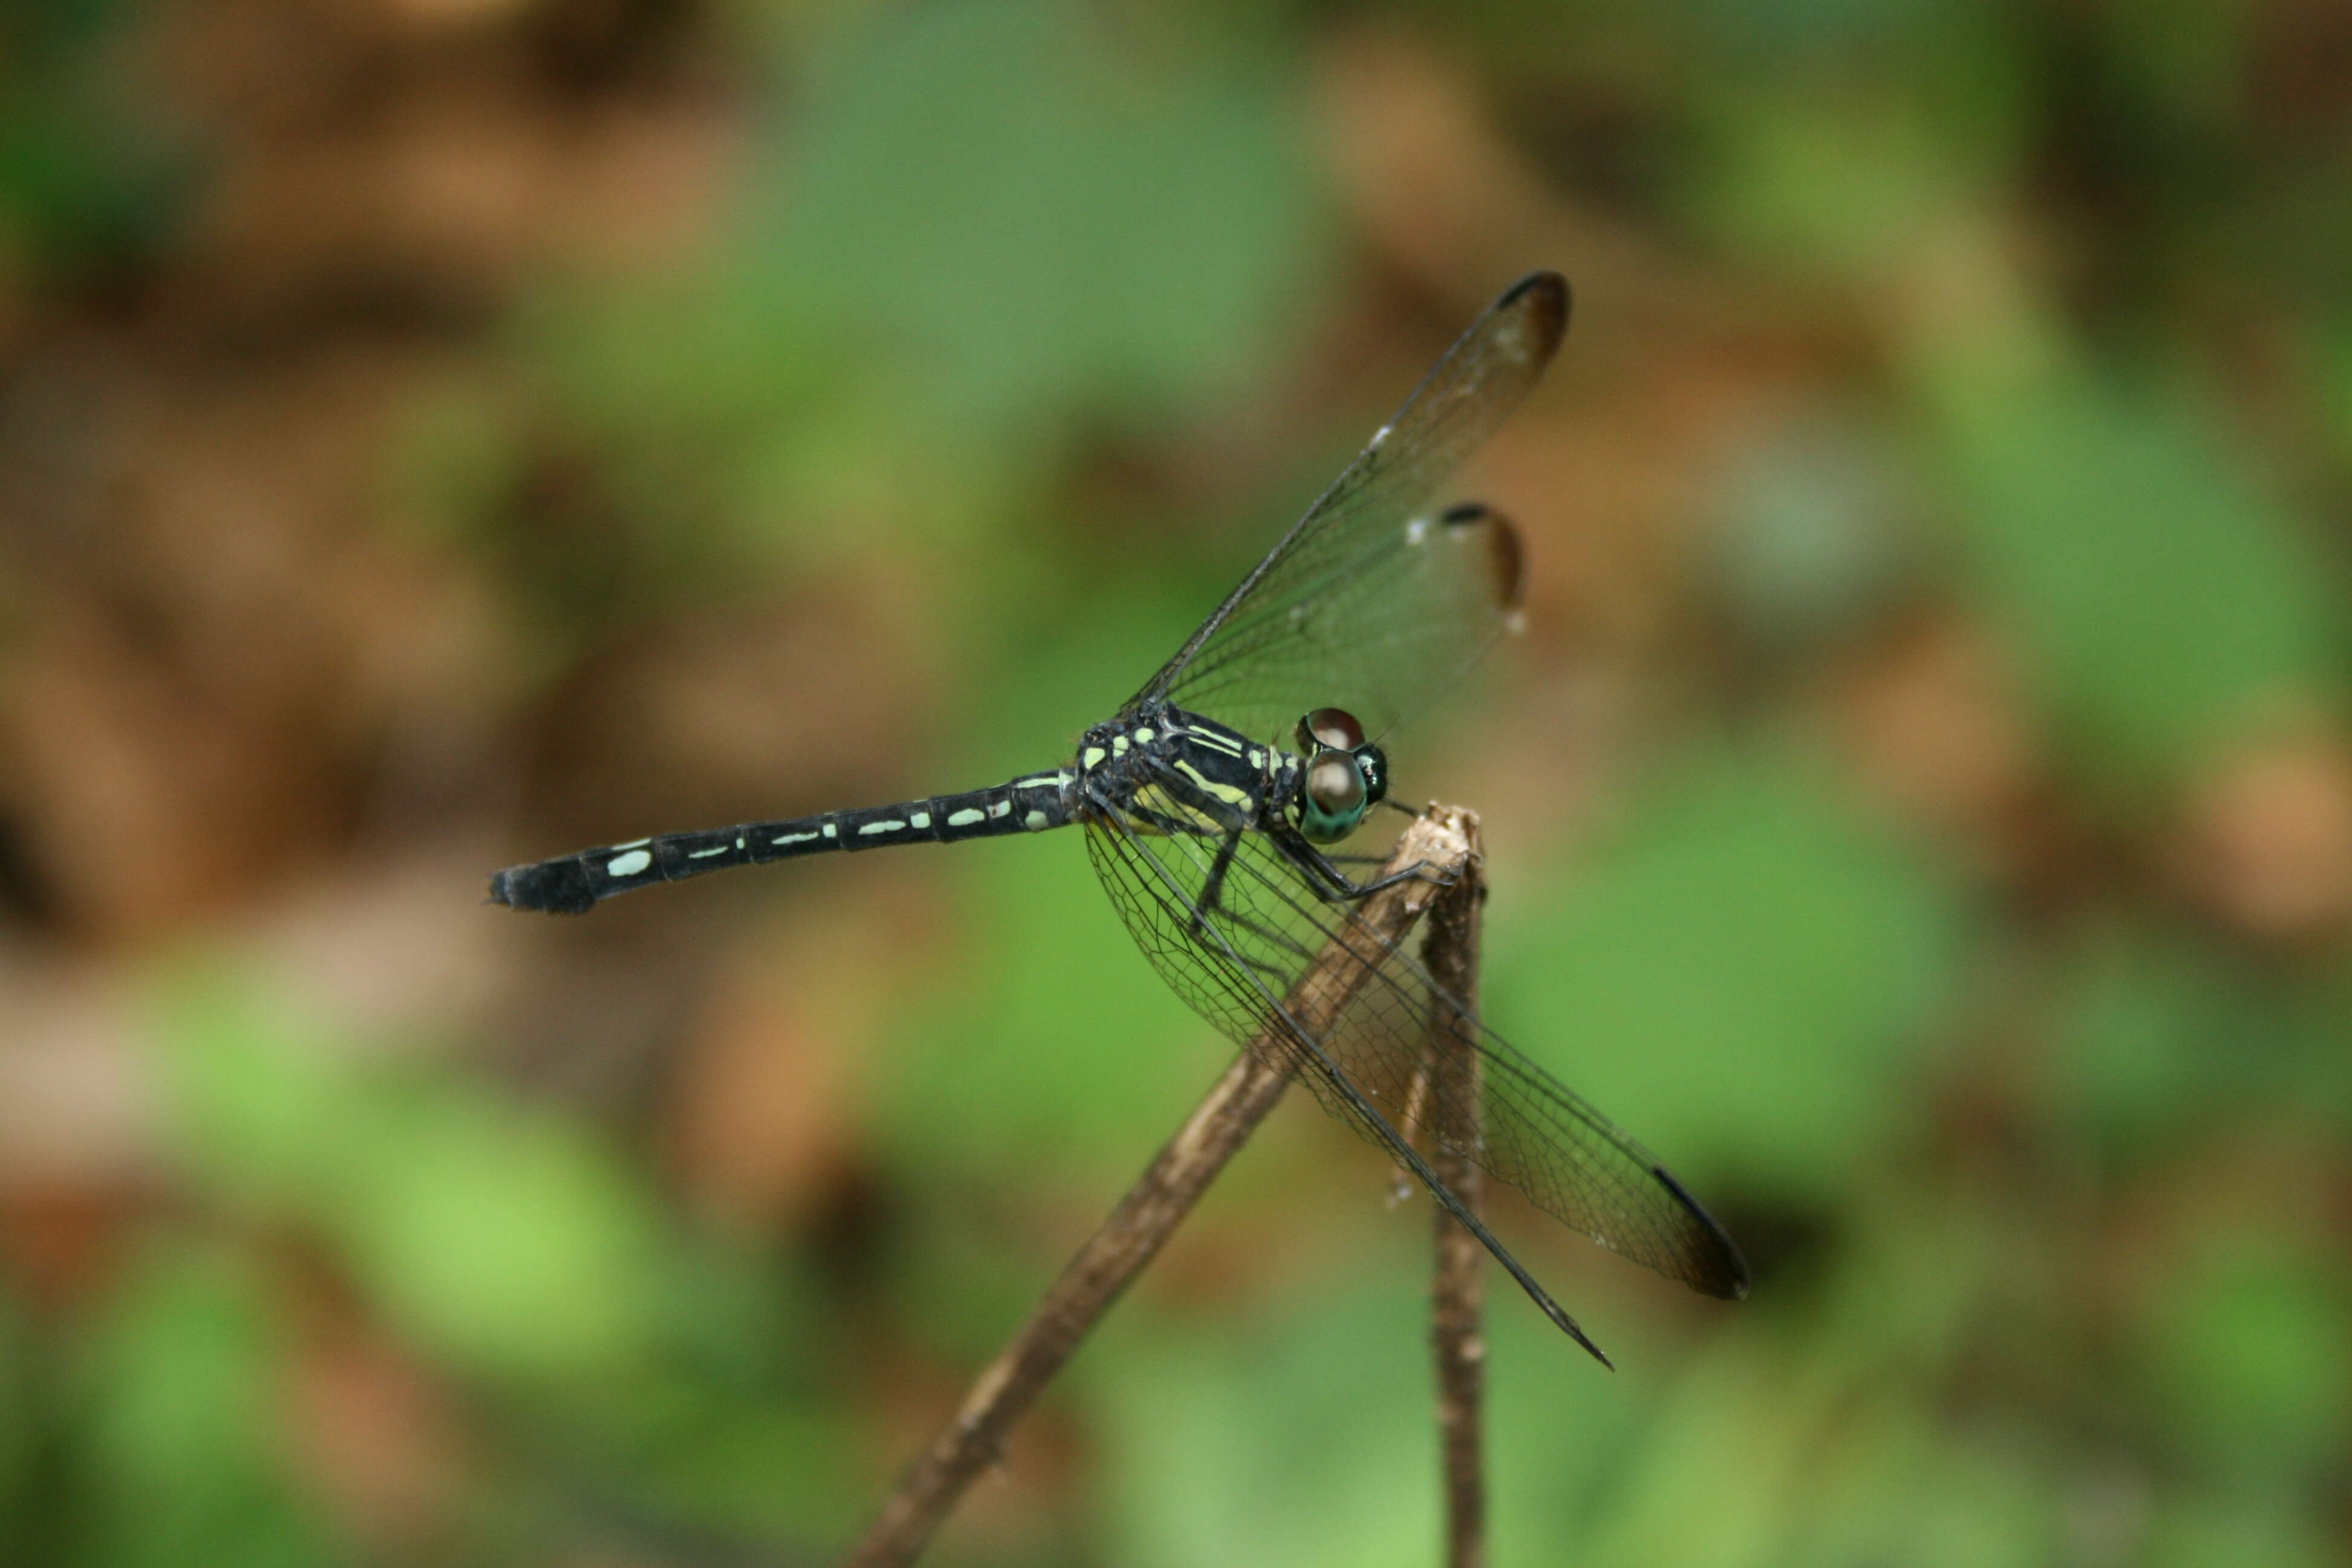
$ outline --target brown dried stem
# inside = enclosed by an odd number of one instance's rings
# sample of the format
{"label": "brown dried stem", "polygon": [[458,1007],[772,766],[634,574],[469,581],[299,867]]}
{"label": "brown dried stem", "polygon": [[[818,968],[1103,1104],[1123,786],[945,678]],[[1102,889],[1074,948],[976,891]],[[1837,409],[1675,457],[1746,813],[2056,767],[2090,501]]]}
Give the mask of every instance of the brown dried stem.
{"label": "brown dried stem", "polygon": [[[847,1561],[851,1568],[895,1568],[912,1563],[973,1478],[998,1458],[1008,1430],[1053,1378],[1093,1326],[1149,1261],[1285,1090],[1286,1041],[1263,1035],[1240,1055],[1091,1238],[1082,1246],[1013,1341],[978,1378],[954,1417],[908,1471]],[[1333,1025],[1369,980],[1380,955],[1402,940],[1471,857],[1475,818],[1457,809],[1433,807],[1405,830],[1383,874],[1419,864],[1425,871],[1363,900],[1349,931],[1326,946],[1286,998],[1286,1008],[1301,1027],[1318,1036]]]}
{"label": "brown dried stem", "polygon": [[[1432,1336],[1447,1510],[1448,1568],[1484,1568],[1486,1551],[1481,1414],[1486,1346],[1481,1329],[1481,1243],[1441,1205],[1435,1212],[1435,1263],[1432,1297]],[[1482,1138],[1480,1060],[1475,1037],[1449,1025],[1458,1016],[1446,1008],[1429,1042],[1430,1101],[1440,1119],[1433,1128],[1431,1166],[1473,1215],[1480,1208],[1484,1173],[1475,1157]],[[1424,936],[1423,961],[1437,983],[1475,1013],[1481,921],[1486,892],[1477,819],[1473,814],[1461,813],[1469,849],[1462,869],[1433,902]]]}

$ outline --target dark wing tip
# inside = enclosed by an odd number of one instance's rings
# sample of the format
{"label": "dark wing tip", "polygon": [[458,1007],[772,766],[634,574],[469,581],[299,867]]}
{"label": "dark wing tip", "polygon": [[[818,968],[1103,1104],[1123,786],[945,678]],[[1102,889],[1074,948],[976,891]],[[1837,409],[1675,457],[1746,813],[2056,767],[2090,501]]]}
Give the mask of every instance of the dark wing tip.
{"label": "dark wing tip", "polygon": [[1556,271],[1543,270],[1529,274],[1507,289],[1493,308],[1496,312],[1515,312],[1524,317],[1529,330],[1528,358],[1538,365],[1548,363],[1556,353],[1565,334],[1571,310],[1572,295],[1567,280]]}
{"label": "dark wing tip", "polygon": [[1650,1173],[1673,1194],[1689,1216],[1698,1222],[1698,1231],[1692,1237],[1683,1279],[1695,1289],[1723,1300],[1741,1300],[1748,1294],[1751,1279],[1745,1258],[1726,1230],[1664,1166],[1653,1165]]}
{"label": "dark wing tip", "polygon": [[1475,530],[1486,552],[1486,578],[1492,585],[1495,606],[1505,613],[1521,608],[1524,597],[1524,549],[1518,531],[1508,518],[1480,502],[1462,502],[1444,510],[1440,521],[1457,538],[1465,538]]}

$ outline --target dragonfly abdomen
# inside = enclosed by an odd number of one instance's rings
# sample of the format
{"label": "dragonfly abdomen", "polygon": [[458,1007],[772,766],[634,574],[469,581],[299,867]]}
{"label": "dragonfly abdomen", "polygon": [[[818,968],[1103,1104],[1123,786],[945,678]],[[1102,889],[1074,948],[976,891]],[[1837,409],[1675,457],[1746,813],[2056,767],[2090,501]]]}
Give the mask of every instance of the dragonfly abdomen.
{"label": "dragonfly abdomen", "polygon": [[568,914],[583,913],[604,899],[650,884],[673,881],[739,866],[837,851],[852,852],[911,842],[949,842],[1059,827],[1072,820],[1066,795],[1071,775],[1057,772],[1025,776],[992,788],[878,807],[847,809],[804,817],[668,835],[590,849],[498,872],[490,878],[489,899],[515,909]]}

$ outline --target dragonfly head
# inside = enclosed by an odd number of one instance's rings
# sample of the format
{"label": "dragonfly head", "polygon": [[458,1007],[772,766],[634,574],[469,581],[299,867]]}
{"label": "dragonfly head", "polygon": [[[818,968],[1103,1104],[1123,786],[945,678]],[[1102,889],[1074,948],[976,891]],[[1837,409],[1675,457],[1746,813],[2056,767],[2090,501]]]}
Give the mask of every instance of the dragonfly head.
{"label": "dragonfly head", "polygon": [[1314,710],[1300,719],[1296,741],[1306,760],[1297,810],[1298,829],[1310,842],[1334,843],[1349,836],[1387,792],[1386,758],[1380,747],[1366,741],[1360,723],[1346,710],[1328,708]]}

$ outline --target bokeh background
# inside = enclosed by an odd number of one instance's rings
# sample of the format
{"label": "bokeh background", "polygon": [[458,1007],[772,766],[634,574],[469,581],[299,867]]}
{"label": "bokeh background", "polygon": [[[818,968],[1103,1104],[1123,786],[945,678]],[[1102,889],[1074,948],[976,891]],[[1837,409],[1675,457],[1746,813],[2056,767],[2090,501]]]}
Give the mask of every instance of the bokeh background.
{"label": "bokeh background", "polygon": [[[1532,626],[1395,751],[1400,793],[1480,807],[1490,838],[1489,1016],[1671,1162],[1746,1243],[1759,1279],[1743,1306],[1703,1302],[1507,1204],[1498,1223],[1622,1365],[1612,1377],[1491,1286],[1494,1526],[1502,1563],[2308,1567],[2352,1561],[2352,765],[2343,543],[2352,510],[2352,11],[2329,0],[1484,0],[1449,7],[1039,1],[832,6],[780,0],[12,0],[0,34],[0,1561],[33,1565],[803,1563],[835,1552],[1228,1054],[1133,952],[1069,835],[804,864],[639,895],[569,923],[482,907],[485,870],[590,843],[979,785],[1053,763],[1150,671],[1499,288],[1537,266],[1572,277],[1580,311],[1551,380],[1464,481],[1529,535]],[[941,1564],[1424,1564],[1437,1555],[1437,1473],[1424,1353],[1427,1204],[1391,1204],[1383,1163],[1302,1100],[1277,1115],[971,1496],[932,1555]]]}

